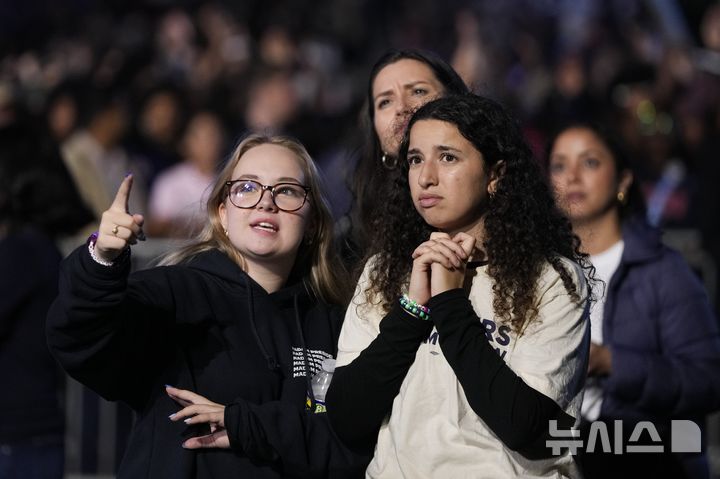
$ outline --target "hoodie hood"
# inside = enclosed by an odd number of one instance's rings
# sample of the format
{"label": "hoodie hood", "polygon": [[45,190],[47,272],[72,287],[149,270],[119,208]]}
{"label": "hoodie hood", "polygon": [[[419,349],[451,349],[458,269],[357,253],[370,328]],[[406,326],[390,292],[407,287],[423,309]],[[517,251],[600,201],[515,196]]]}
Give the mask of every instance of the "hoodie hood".
{"label": "hoodie hood", "polygon": [[206,273],[243,288],[249,288],[254,295],[267,297],[271,301],[281,306],[293,305],[296,297],[301,306],[315,299],[311,289],[304,281],[291,277],[288,284],[276,292],[269,293],[254,280],[223,252],[215,248],[198,254],[183,265],[188,268]]}

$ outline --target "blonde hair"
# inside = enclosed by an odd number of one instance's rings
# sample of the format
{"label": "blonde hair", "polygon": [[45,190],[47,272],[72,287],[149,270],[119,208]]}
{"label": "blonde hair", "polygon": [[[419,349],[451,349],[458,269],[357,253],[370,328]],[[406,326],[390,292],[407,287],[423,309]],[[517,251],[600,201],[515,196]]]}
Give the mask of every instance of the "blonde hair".
{"label": "blonde hair", "polygon": [[311,208],[312,236],[306,239],[299,248],[291,276],[302,277],[309,285],[314,294],[326,302],[344,305],[348,297],[349,289],[348,276],[335,251],[333,224],[328,201],[324,193],[324,185],[316,165],[303,145],[291,138],[283,136],[269,136],[253,134],[241,141],[233,152],[229,160],[218,175],[207,202],[207,221],[197,240],[175,252],[169,254],[158,264],[169,265],[184,263],[203,252],[214,249],[222,251],[247,272],[245,259],[232,243],[226,234],[220,218],[219,207],[227,200],[228,192],[226,183],[231,180],[234,169],[242,156],[248,151],[255,147],[266,144],[281,146],[295,154],[301,165],[307,184],[311,189],[307,200]]}

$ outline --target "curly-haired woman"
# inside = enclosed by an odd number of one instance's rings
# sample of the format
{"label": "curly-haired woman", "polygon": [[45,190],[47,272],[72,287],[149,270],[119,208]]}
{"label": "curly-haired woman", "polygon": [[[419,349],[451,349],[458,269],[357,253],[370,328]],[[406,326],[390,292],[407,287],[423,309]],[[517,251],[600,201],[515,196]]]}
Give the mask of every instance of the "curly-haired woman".
{"label": "curly-haired woman", "polygon": [[586,312],[588,290],[581,265],[585,262],[569,223],[556,209],[552,196],[513,118],[497,102],[473,95],[437,99],[418,110],[411,119],[399,154],[403,172],[374,223],[377,253],[369,259],[346,316],[339,342],[338,365],[327,399],[329,417],[337,434],[352,448],[375,451],[367,477],[550,477],[574,477],[578,473],[569,452],[555,455],[545,446],[552,427],[567,429],[577,423],[589,348],[589,330]]}

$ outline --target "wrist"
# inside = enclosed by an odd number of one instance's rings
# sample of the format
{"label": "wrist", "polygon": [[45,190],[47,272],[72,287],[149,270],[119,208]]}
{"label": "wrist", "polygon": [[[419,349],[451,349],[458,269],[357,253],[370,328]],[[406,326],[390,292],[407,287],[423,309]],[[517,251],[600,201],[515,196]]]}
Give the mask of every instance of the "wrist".
{"label": "wrist", "polygon": [[114,261],[109,261],[101,257],[98,253],[96,247],[98,232],[96,231],[90,235],[87,245],[89,253],[92,259],[97,263],[104,266],[109,267],[114,265]]}
{"label": "wrist", "polygon": [[428,301],[429,301],[431,297],[430,292],[428,287],[428,292],[423,294],[419,294],[415,292],[411,288],[406,295],[403,296],[418,304],[426,305]]}
{"label": "wrist", "polygon": [[103,266],[110,267],[117,265],[120,261],[125,256],[129,253],[129,247],[126,247],[119,255],[112,259],[108,259],[102,256],[96,248],[96,244],[98,236],[98,232],[96,231],[90,235],[87,244],[88,250],[91,257],[95,262]]}
{"label": "wrist", "polygon": [[430,309],[426,306],[415,301],[406,295],[403,295],[399,300],[400,305],[404,311],[413,316],[419,319],[426,320],[430,320]]}
{"label": "wrist", "polygon": [[458,289],[458,287],[451,285],[443,285],[441,286],[437,286],[432,289],[431,293],[431,297],[434,297],[441,294],[446,293],[446,292],[451,290]]}

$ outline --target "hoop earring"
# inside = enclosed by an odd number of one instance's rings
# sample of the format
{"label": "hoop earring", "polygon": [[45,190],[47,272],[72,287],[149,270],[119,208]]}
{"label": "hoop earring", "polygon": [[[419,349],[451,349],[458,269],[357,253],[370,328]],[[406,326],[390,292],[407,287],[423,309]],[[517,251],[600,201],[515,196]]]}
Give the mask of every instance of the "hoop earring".
{"label": "hoop earring", "polygon": [[617,193],[617,199],[619,203],[624,204],[626,198],[624,192],[621,191]]}
{"label": "hoop earring", "polygon": [[397,159],[390,156],[387,153],[383,152],[383,154],[381,158],[381,161],[383,165],[386,169],[391,170],[395,169],[397,165]]}

